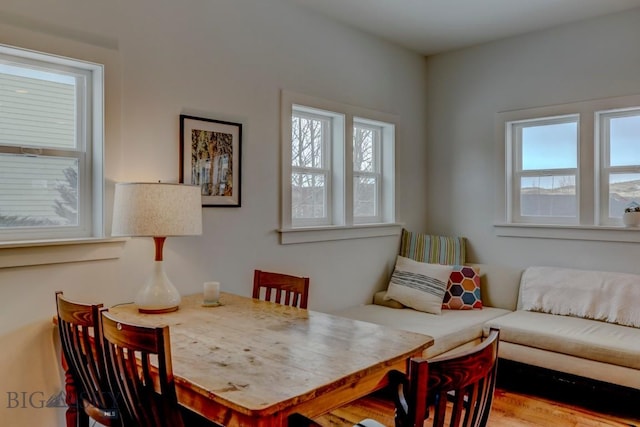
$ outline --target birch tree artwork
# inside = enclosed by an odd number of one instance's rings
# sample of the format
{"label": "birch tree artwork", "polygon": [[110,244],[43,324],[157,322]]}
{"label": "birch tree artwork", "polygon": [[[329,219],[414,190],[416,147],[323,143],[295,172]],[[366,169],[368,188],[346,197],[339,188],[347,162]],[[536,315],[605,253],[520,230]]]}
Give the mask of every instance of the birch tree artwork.
{"label": "birch tree artwork", "polygon": [[233,134],[204,130],[192,129],[191,136],[191,158],[192,179],[194,185],[200,185],[202,196],[233,196],[233,145]]}

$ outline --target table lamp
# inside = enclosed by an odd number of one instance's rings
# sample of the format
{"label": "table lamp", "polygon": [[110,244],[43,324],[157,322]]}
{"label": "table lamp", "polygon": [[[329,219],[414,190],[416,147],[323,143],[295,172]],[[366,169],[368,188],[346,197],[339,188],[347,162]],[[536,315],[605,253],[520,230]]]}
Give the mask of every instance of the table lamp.
{"label": "table lamp", "polygon": [[166,237],[171,236],[196,235],[202,234],[202,211],[201,192],[198,186],[164,183],[117,183],[115,189],[112,231],[112,236],[152,236],[155,244],[155,260],[153,273],[134,299],[140,313],[164,313],[177,310],[181,300],[181,296],[164,271],[163,260],[163,248]]}

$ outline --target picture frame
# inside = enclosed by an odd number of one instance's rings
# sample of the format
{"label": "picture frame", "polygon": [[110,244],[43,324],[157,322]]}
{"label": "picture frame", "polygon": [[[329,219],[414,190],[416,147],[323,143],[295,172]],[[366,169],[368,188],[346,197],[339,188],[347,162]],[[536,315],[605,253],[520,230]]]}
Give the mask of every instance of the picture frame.
{"label": "picture frame", "polygon": [[186,115],[180,115],[180,183],[195,185],[201,186],[202,206],[207,207],[241,207],[241,150],[242,124]]}

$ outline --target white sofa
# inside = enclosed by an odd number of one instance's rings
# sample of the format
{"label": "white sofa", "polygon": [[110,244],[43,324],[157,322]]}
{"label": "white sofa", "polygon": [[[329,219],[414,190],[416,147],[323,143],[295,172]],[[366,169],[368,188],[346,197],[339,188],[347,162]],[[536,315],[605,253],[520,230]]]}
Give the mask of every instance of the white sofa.
{"label": "white sofa", "polygon": [[[417,311],[393,301],[384,300],[385,291],[378,292],[370,304],[343,309],[333,313],[346,317],[426,334],[434,337],[434,346],[426,351],[425,358],[455,351],[479,342],[492,326],[501,329],[499,356],[505,359],[619,385],[640,389],[640,327],[636,326],[625,326],[610,320],[619,321],[626,309],[627,316],[623,321],[632,323],[640,318],[640,275],[634,275],[544,267],[531,267],[524,270],[515,268],[482,264],[472,264],[480,268],[483,308],[479,310],[445,310],[439,315]],[[621,304],[621,301],[633,302],[639,309],[636,317],[632,304]],[[571,315],[552,314],[564,311]],[[566,304],[557,304],[563,297]],[[583,292],[587,286],[592,292]]]}

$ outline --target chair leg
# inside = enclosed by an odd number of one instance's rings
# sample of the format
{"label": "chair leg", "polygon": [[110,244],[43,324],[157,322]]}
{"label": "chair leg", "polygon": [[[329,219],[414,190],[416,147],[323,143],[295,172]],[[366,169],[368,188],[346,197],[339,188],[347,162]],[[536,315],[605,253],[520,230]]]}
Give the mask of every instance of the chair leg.
{"label": "chair leg", "polygon": [[77,405],[77,414],[76,412],[77,427],[89,427],[90,418],[89,417],[85,412],[81,406],[82,405],[81,400]]}

